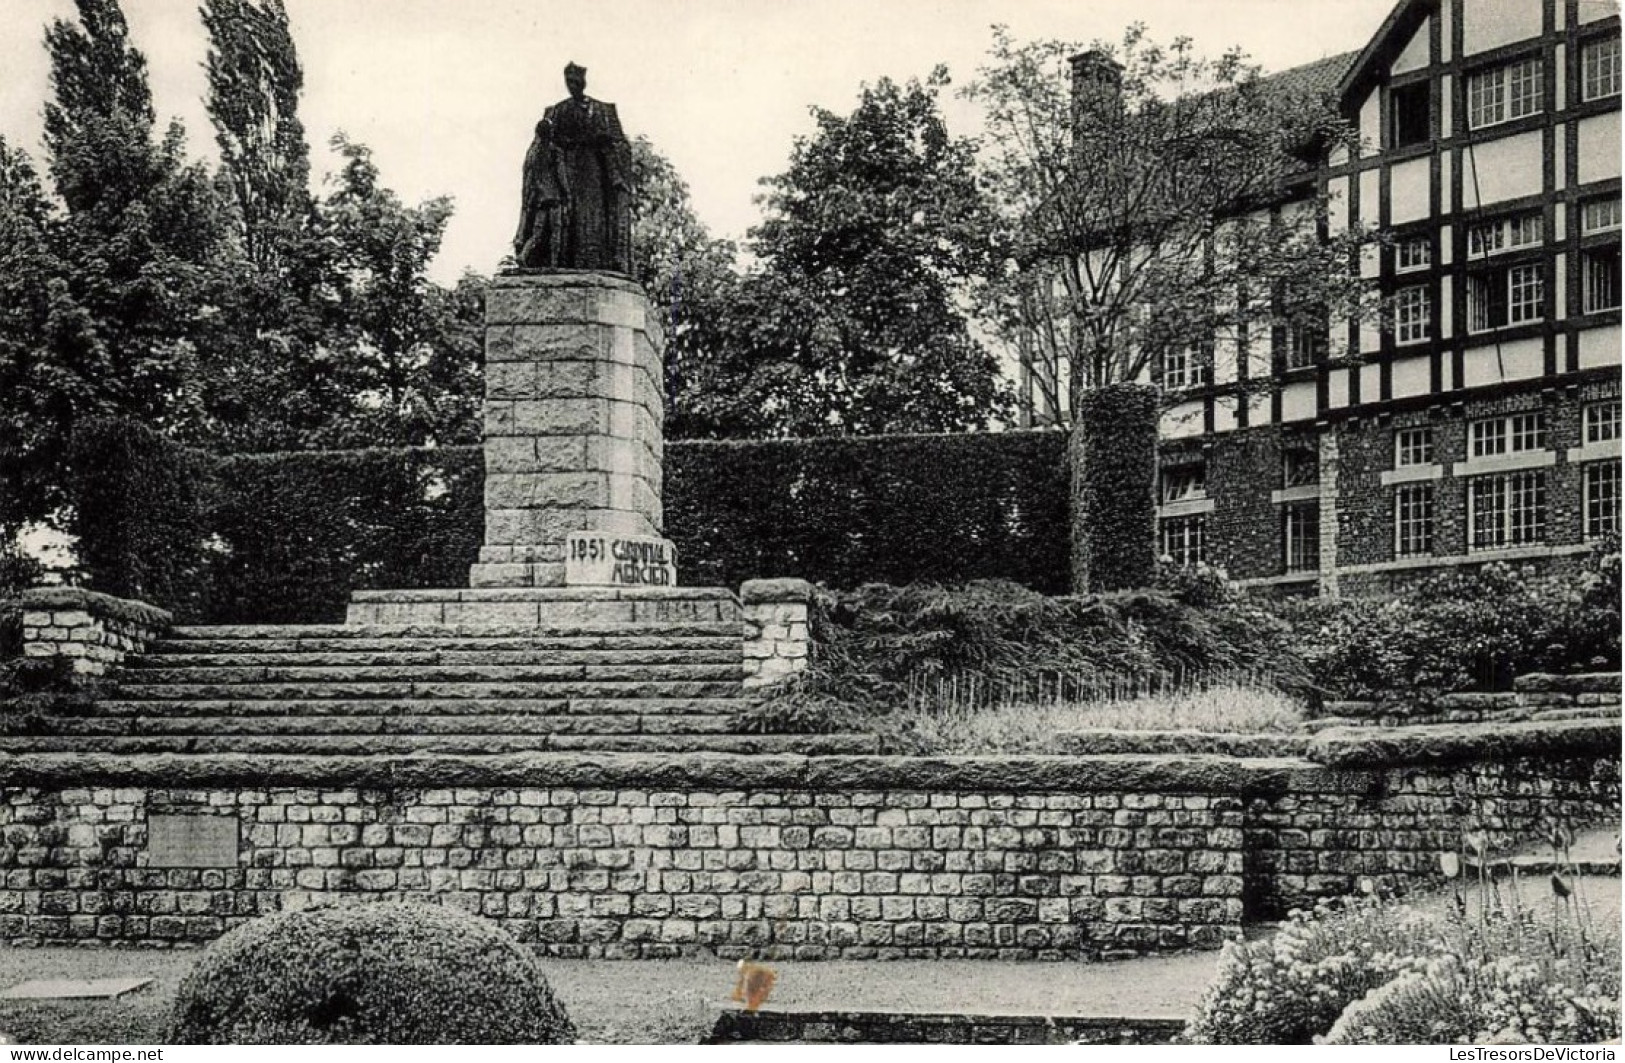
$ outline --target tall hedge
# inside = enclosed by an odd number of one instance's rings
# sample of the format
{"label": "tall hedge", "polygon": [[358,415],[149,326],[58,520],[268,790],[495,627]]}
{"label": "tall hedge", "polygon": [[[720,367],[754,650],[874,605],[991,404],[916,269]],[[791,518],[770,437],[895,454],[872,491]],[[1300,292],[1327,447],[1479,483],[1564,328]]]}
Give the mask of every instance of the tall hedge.
{"label": "tall hedge", "polygon": [[483,459],[478,446],[438,449],[364,450],[233,456],[218,462],[209,525],[223,547],[212,568],[208,618],[220,622],[305,622],[341,620],[353,588],[464,587],[483,538]]}
{"label": "tall hedge", "polygon": [[206,581],[202,576],[209,533],[207,514],[213,464],[206,454],[181,446],[144,427],[118,419],[92,419],[78,426],[72,439],[69,464],[73,505],[70,527],[79,540],[79,557],[95,589],[114,596],[146,600],[184,614],[198,612],[207,597]]}
{"label": "tall hedge", "polygon": [[1120,383],[1085,391],[1080,397],[1070,445],[1073,509],[1071,547],[1071,591],[1080,594],[1150,586],[1155,578],[1156,548],[1156,498],[1158,406],[1156,389],[1148,385]]}
{"label": "tall hedge", "polygon": [[684,583],[732,586],[753,577],[792,575],[847,589],[871,582],[902,584],[923,580],[947,583],[1001,577],[1050,594],[1067,589],[1067,540],[1065,434],[1048,431],[978,434],[857,437],[800,440],[693,442],[667,445],[666,458],[665,525],[677,548]]}
{"label": "tall hedge", "polygon": [[[464,586],[483,539],[483,461],[480,447],[287,453],[209,458],[133,428],[117,446],[92,440],[102,460],[88,469],[80,490],[108,519],[86,526],[96,589],[144,598],[191,622],[328,622],[341,620],[352,589]],[[1068,549],[1066,436],[1058,431],[735,442],[673,442],[666,447],[665,513],[684,584],[735,586],[749,578],[794,575],[844,588],[871,582],[958,581],[1000,577],[1049,594],[1066,591]]]}

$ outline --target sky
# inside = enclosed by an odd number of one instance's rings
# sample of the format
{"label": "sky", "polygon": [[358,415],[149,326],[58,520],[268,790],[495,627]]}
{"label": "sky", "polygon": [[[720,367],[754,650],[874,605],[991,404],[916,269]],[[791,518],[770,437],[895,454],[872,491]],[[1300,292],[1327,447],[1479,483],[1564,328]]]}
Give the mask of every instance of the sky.
{"label": "sky", "polygon": [[[865,81],[923,79],[941,62],[961,87],[985,60],[992,24],[1006,23],[1018,39],[1113,40],[1132,21],[1143,21],[1158,40],[1187,34],[1209,55],[1237,45],[1271,72],[1365,46],[1395,0],[575,0],[285,0],[306,78],[301,110],[318,178],[335,164],[325,145],[337,130],[373,148],[384,182],[409,203],[449,194],[457,207],[432,274],[447,283],[469,268],[489,274],[509,247],[517,221],[519,173],[535,122],[547,106],[566,96],[561,69],[572,60],[588,68],[588,96],[616,103],[627,134],[647,136],[689,182],[696,212],[716,236],[738,240],[759,220],[758,180],[785,169],[795,137],[813,131],[810,106],[847,114]],[[123,0],[134,43],[147,57],[159,119],[180,118],[195,156],[213,157],[213,132],[204,110],[206,38],[193,0]],[[43,29],[55,17],[73,17],[73,0],[0,0],[0,135],[41,158],[41,108],[49,90]],[[954,134],[975,135],[976,114],[949,96],[943,109]]]}

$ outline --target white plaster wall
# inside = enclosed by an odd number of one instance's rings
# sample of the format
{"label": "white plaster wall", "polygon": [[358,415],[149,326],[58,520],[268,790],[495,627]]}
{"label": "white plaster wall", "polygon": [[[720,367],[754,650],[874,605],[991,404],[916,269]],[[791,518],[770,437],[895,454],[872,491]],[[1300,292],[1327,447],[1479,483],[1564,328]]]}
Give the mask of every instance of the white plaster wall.
{"label": "white plaster wall", "polygon": [[1430,391],[1430,359],[1424,356],[1395,359],[1392,365],[1391,385],[1393,398],[1399,398],[1425,394]]}
{"label": "white plaster wall", "polygon": [[1541,0],[1465,0],[1463,16],[1463,53],[1469,55],[1538,36],[1542,29]]}
{"label": "white plaster wall", "polygon": [[1380,128],[1380,92],[1373,89],[1360,105],[1359,114],[1359,132],[1362,143],[1362,153],[1368,155],[1377,153],[1381,149]]}
{"label": "white plaster wall", "polygon": [[1367,224],[1378,225],[1380,220],[1380,176],[1377,170],[1365,170],[1360,175],[1360,220]]}
{"label": "white plaster wall", "polygon": [[1291,384],[1282,389],[1282,422],[1305,420],[1311,420],[1317,415],[1316,398],[1316,385],[1312,382],[1301,382]]}
{"label": "white plaster wall", "polygon": [[1331,408],[1347,407],[1350,403],[1349,394],[1350,390],[1349,375],[1351,370],[1341,369],[1332,371],[1328,377],[1328,403]]}
{"label": "white plaster wall", "polygon": [[1380,394],[1380,370],[1378,366],[1373,364],[1366,364],[1359,367],[1361,383],[1362,402],[1375,402]]}
{"label": "white plaster wall", "polygon": [[1203,404],[1199,402],[1189,402],[1176,405],[1163,413],[1158,431],[1163,438],[1185,438],[1202,434],[1203,426]]}
{"label": "white plaster wall", "polygon": [[1428,65],[1430,29],[1432,21],[1431,15],[1419,28],[1390,68],[1393,73],[1402,73],[1423,68]]}
{"label": "white plaster wall", "polygon": [[1577,9],[1577,20],[1582,23],[1601,20],[1620,13],[1618,4],[1609,2],[1597,2],[1597,0],[1569,0],[1571,6]]}
{"label": "white plaster wall", "polygon": [[1468,348],[1464,354],[1462,387],[1471,387],[1495,383],[1535,378],[1541,376],[1544,363],[1543,348],[1545,342],[1538,337],[1500,344],[1499,349],[1493,344]]}
{"label": "white plaster wall", "polygon": [[1391,223],[1398,224],[1420,219],[1429,215],[1429,187],[1430,163],[1427,158],[1417,158],[1400,163],[1390,167],[1390,201]]}
{"label": "white plaster wall", "polygon": [[1579,363],[1582,369],[1608,366],[1619,367],[1621,360],[1621,331],[1620,326],[1615,325],[1586,330],[1579,333]]}
{"label": "white plaster wall", "polygon": [[1454,336],[1453,304],[1453,277],[1446,275],[1440,278],[1439,303],[1434,307],[1437,335],[1442,339],[1448,339]]}
{"label": "white plaster wall", "polygon": [[[1478,143],[1463,158],[1463,205],[1468,208],[1536,194],[1542,192],[1542,136],[1537,131]],[[1617,117],[1616,113],[1615,142],[1617,152]]]}
{"label": "white plaster wall", "polygon": [[1578,123],[1579,180],[1583,183],[1621,177],[1621,137],[1620,112],[1614,112],[1589,117]]}

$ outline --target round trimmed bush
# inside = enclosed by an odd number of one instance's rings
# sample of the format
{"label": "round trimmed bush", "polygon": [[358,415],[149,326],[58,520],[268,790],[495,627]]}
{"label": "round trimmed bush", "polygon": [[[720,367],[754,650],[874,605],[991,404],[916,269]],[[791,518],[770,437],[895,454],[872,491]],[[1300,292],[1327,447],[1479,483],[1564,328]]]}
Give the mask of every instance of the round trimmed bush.
{"label": "round trimmed bush", "polygon": [[202,956],[177,990],[168,1041],[185,1044],[450,1044],[478,1043],[561,1044],[575,1041],[575,1027],[553,995],[533,956],[494,924],[459,911],[432,905],[372,903],[283,913],[253,921],[222,936]]}

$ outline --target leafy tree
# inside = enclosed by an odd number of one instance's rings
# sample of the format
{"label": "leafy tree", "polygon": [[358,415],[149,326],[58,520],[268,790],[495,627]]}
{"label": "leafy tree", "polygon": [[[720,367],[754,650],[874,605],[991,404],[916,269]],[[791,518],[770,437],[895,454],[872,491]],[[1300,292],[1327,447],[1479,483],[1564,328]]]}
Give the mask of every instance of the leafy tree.
{"label": "leafy tree", "polygon": [[304,81],[282,0],[206,0],[200,12],[211,43],[206,62],[209,90],[207,104],[221,154],[221,174],[231,189],[248,258],[263,270],[279,266],[283,246],[307,219],[309,207],[309,149],[297,108]]}
{"label": "leafy tree", "polygon": [[381,186],[371,150],[338,134],[331,142],[345,163],[333,191],[320,202],[316,235],[334,254],[326,279],[323,354],[345,403],[314,433],[313,446],[410,445],[478,441],[477,413],[482,392],[480,340],[483,311],[481,279],[470,274],[450,292],[427,278],[427,267],[437,252],[452,211],[452,200],[443,196],[410,208],[394,192]]}
{"label": "leafy tree", "polygon": [[[1265,78],[1235,50],[1214,59],[1201,56],[1187,37],[1159,46],[1136,23],[1117,46],[1044,40],[1022,44],[996,26],[990,61],[964,94],[984,109],[989,145],[983,172],[1000,208],[1004,271],[988,291],[990,315],[1037,366],[1045,405],[1063,416],[1074,405],[1052,389],[1069,385],[1074,393],[1099,386],[1156,379],[1168,354],[1191,350],[1211,360],[1210,347],[1229,352],[1228,377],[1267,383],[1274,329],[1325,331],[1328,318],[1368,316],[1376,306],[1352,265],[1371,233],[1334,226],[1327,201],[1309,180],[1315,158],[1353,136],[1332,99],[1287,78]],[[1078,56],[1071,80],[1058,76],[1063,59]]]}
{"label": "leafy tree", "polygon": [[142,55],[129,43],[127,27],[117,0],[77,0],[77,20],[56,20],[46,31],[53,94],[45,109],[45,138],[55,203],[49,199],[26,155],[0,147],[0,256],[5,262],[5,310],[0,312],[0,371],[7,385],[0,399],[7,524],[50,517],[60,506],[66,440],[76,422],[91,415],[120,414],[172,433],[188,433],[198,422],[195,364],[214,331],[221,274],[213,267],[228,253],[224,213],[204,169],[186,163],[183,132],[175,124],[159,139]]}
{"label": "leafy tree", "polygon": [[666,436],[676,438],[750,434],[756,418],[741,392],[738,367],[727,355],[740,349],[726,326],[740,314],[741,283],[735,265],[736,249],[732,243],[714,238],[693,211],[689,188],[673,165],[646,138],[638,137],[632,143],[633,166],[638,194],[634,197],[632,239],[635,276],[662,312],[665,335]]}
{"label": "leafy tree", "polygon": [[[1276,337],[1292,338],[1337,357],[1348,353],[1330,346],[1329,321],[1371,314],[1376,301],[1353,267],[1369,233],[1336,229],[1326,197],[1313,186],[1312,166],[1322,153],[1353,137],[1329,95],[1306,89],[1290,78],[1265,79],[1237,51],[1206,59],[1184,37],[1161,47],[1134,24],[1117,47],[1097,42],[1093,49],[1049,39],[1021,45],[997,26],[989,63],[964,94],[984,109],[989,145],[983,173],[1000,211],[1004,268],[985,292],[988,315],[1029,366],[1039,408],[1062,421],[1077,411],[1075,461],[1103,466],[1075,469],[1077,482],[1094,486],[1075,497],[1075,592],[1141,585],[1154,575],[1155,418],[1194,385],[1219,384],[1229,396],[1270,385]],[[1091,423],[1088,412],[1139,410],[1144,424]],[[1157,401],[1137,402],[1129,393],[1144,386],[1158,390]],[[1098,402],[1083,399],[1099,389],[1118,393]],[[1073,64],[1070,80],[1057,75],[1067,58]],[[1107,519],[1127,512],[1140,515],[1130,522]],[[1168,370],[1177,355],[1182,372]]]}
{"label": "leafy tree", "polygon": [[722,328],[740,348],[729,352],[768,433],[802,435],[959,430],[982,427],[1008,405],[994,356],[971,334],[967,301],[992,268],[992,214],[974,179],[972,143],[948,135],[936,98],[949,79],[941,67],[926,81],[899,86],[887,79],[863,88],[857,109],[848,117],[815,108],[816,134],[796,141],[787,171],[764,181],[766,220],[750,233],[761,270],[747,279],[738,307],[750,315]]}

